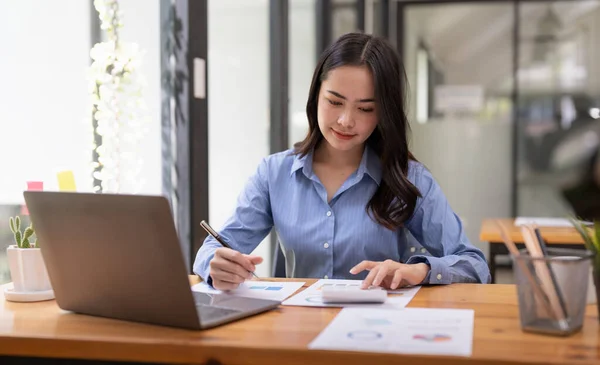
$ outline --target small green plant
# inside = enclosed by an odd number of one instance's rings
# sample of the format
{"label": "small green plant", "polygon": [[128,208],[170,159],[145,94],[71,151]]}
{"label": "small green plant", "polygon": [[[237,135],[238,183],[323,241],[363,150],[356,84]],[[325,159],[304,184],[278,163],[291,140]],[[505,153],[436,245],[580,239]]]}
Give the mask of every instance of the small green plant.
{"label": "small green plant", "polygon": [[593,227],[587,227],[582,221],[571,218],[570,221],[581,236],[583,238],[586,248],[594,254],[594,267],[596,270],[600,270],[600,221],[594,221]]}
{"label": "small green plant", "polygon": [[10,228],[14,235],[14,238],[18,248],[39,248],[38,239],[33,243],[30,242],[30,239],[35,233],[32,222],[22,233],[21,228],[21,220],[19,216],[13,217],[9,217],[9,224]]}

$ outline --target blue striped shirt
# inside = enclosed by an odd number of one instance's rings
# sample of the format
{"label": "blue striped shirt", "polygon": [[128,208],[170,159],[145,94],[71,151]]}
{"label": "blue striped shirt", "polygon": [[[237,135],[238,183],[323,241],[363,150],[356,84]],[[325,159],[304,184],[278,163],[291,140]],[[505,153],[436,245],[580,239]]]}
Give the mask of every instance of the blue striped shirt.
{"label": "blue striped shirt", "polygon": [[[343,184],[328,204],[326,190],[312,170],[312,153],[300,158],[290,150],[271,155],[263,159],[239,196],[235,211],[218,232],[234,249],[246,254],[251,253],[273,228],[286,258],[286,276],[300,278],[364,279],[366,271],[353,276],[348,270],[363,260],[382,261],[388,259],[409,264],[424,262],[430,266],[430,271],[422,284],[446,284],[457,282],[489,283],[490,273],[483,253],[468,241],[459,218],[452,210],[439,186],[430,173],[421,163],[409,161],[408,180],[418,188],[422,195],[418,200],[413,214],[401,229],[391,230],[380,225],[371,218],[365,208],[381,181],[381,164],[377,155],[367,147],[364,151],[359,167]],[[213,257],[215,249],[221,247],[210,235],[198,252],[193,267],[195,273],[208,280],[210,261]]]}

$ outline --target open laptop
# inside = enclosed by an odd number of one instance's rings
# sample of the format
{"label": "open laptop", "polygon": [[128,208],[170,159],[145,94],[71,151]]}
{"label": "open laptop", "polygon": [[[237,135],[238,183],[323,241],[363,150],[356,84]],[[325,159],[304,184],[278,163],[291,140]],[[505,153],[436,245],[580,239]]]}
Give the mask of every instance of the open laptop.
{"label": "open laptop", "polygon": [[39,242],[57,303],[61,309],[84,314],[191,329],[205,329],[263,312],[278,307],[279,301],[235,297],[227,294],[208,294],[192,292],[185,264],[168,201],[164,197],[156,196],[121,195],[60,192],[25,191],[24,195]]}

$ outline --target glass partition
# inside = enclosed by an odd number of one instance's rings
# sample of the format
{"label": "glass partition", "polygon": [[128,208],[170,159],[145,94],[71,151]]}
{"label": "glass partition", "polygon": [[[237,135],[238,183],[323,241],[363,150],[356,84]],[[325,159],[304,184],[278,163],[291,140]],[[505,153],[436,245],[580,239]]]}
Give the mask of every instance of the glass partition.
{"label": "glass partition", "polygon": [[404,20],[404,60],[409,83],[408,110],[412,131],[411,148],[417,159],[428,167],[441,186],[451,205],[460,217],[470,241],[486,250],[485,243],[479,243],[479,230],[482,219],[486,217],[507,216],[511,215],[512,108],[511,95],[513,83],[513,60],[512,45],[514,18],[514,8],[511,1],[481,4],[477,3],[425,4],[406,5]]}
{"label": "glass partition", "polygon": [[562,217],[573,214],[589,219],[600,216],[600,180],[594,173],[598,156],[600,137],[600,39],[600,1],[565,1],[521,3],[519,7],[520,24],[518,50],[519,54],[518,75],[518,144],[517,177],[518,215]]}

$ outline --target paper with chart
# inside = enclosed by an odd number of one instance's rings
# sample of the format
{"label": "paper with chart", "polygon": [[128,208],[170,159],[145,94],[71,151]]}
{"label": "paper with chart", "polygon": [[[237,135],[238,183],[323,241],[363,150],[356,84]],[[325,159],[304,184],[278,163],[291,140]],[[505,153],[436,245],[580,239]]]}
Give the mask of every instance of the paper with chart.
{"label": "paper with chart", "polygon": [[323,303],[321,299],[321,291],[323,287],[330,286],[353,288],[357,290],[363,290],[359,288],[363,280],[324,279],[320,279],[308,288],[290,298],[282,303],[283,305],[298,306],[334,307],[369,306],[379,308],[402,308],[406,306],[418,291],[421,287],[415,287],[399,289],[388,292],[388,297],[385,303],[374,304],[356,303],[357,304],[349,303],[340,304],[338,303]]}
{"label": "paper with chart", "polygon": [[211,294],[220,294],[224,293],[236,296],[275,300],[282,301],[294,293],[306,283],[304,282],[280,282],[258,281],[247,281],[239,285],[238,289],[223,292],[213,288],[204,282],[192,286],[193,291]]}
{"label": "paper with chart", "polygon": [[474,310],[457,309],[406,308],[399,310],[395,310],[376,308],[371,309],[361,308],[344,308],[334,319],[309,345],[310,349],[377,352],[413,354],[470,356],[472,352]]}
{"label": "paper with chart", "polygon": [[[563,218],[539,217],[517,217],[514,222],[514,226],[521,226],[529,224],[534,224],[540,227],[552,227],[556,228],[569,227],[573,226],[571,222],[567,219]],[[592,222],[583,221],[584,224],[588,225],[592,224]]]}

